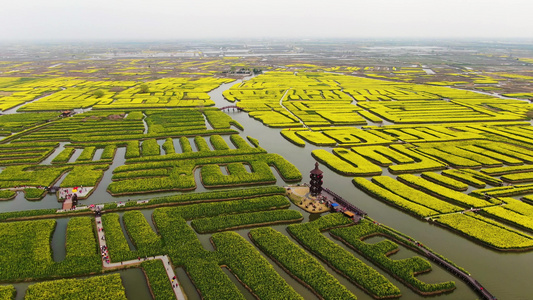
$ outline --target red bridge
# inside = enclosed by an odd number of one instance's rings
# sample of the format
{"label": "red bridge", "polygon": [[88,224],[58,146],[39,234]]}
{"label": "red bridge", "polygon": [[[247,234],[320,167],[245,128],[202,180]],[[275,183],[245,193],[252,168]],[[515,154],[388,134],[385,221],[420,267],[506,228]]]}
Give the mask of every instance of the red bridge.
{"label": "red bridge", "polygon": [[239,111],[243,111],[243,109],[237,106],[233,105],[231,106],[226,106],[219,109],[222,111],[227,109],[228,110],[230,109],[235,110],[235,109]]}

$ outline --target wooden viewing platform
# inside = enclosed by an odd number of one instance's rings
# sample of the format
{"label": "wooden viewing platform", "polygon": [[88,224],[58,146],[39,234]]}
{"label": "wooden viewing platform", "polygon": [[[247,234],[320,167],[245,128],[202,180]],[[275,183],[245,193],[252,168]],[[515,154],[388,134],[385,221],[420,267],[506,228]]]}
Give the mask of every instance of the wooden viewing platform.
{"label": "wooden viewing platform", "polygon": [[348,210],[356,214],[356,215],[365,216],[367,215],[367,213],[347,201],[329,189],[327,188],[323,188],[323,191],[327,193],[333,197],[333,201],[336,202],[347,209]]}

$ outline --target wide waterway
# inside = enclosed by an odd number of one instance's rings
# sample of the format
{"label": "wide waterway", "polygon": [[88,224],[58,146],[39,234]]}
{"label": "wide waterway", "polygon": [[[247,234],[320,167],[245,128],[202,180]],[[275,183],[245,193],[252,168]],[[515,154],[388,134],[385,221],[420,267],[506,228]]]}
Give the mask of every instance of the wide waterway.
{"label": "wide waterway", "polygon": [[[533,285],[529,283],[533,277],[533,252],[519,253],[509,253],[490,250],[454,233],[415,218],[372,198],[355,188],[351,182],[352,178],[338,175],[323,166],[324,176],[324,185],[368,213],[369,216],[412,237],[466,269],[498,299],[531,299],[533,294]],[[241,132],[242,137],[251,136],[259,140],[261,146],[271,153],[279,153],[299,168],[304,177],[304,181],[308,181],[307,174],[315,165],[310,151],[321,148],[308,144],[303,148],[293,145],[280,135],[280,129],[269,128],[250,117],[244,112],[230,111],[227,113],[244,126],[245,130]],[[118,197],[112,197],[105,190],[110,181],[113,169],[123,164],[125,149],[119,147],[112,165],[105,173],[102,181],[97,189],[88,199],[80,203],[87,204],[150,198],[164,195],[177,194],[174,192]],[[439,296],[439,299],[479,299],[478,295],[459,279],[432,263],[433,269],[429,274],[423,274],[418,277],[428,282],[436,282],[452,280],[456,281],[457,289],[449,294]],[[43,208],[59,208],[56,196],[47,195],[43,200],[36,202],[26,201],[20,193],[15,200],[0,202],[0,211],[10,211]],[[128,299],[146,299],[147,288],[145,280],[142,285],[137,271],[126,271],[121,274],[128,292]],[[403,295],[402,299],[428,299],[414,293],[404,285],[339,242],[334,240],[338,244],[372,266],[399,287]],[[312,293],[273,263],[274,268],[306,299],[317,299]],[[325,268],[360,299],[373,299],[322,262]],[[182,269],[177,268],[177,275],[189,299],[201,299]],[[218,108],[232,104],[222,97],[222,91],[232,86],[235,82],[222,85],[210,93]],[[64,255],[64,239],[55,234],[53,239],[54,259],[61,259]],[[398,259],[410,257],[417,254],[401,246],[400,251],[392,257]],[[209,240],[210,235],[197,235],[206,249],[212,250]],[[248,299],[254,299],[252,295],[244,289],[236,279],[230,276],[234,282]],[[19,292],[17,299],[22,299],[21,295],[28,283],[15,284]],[[305,222],[315,218],[293,205],[292,209],[300,210],[305,217]],[[58,222],[57,230],[64,233],[67,221]],[[287,236],[286,225],[278,225],[273,227]],[[249,228],[236,231],[248,240]],[[206,191],[198,181],[197,192]],[[144,211],[148,221],[152,209]],[[277,185],[285,185],[276,174],[278,180]],[[380,239],[371,239],[372,243]]]}

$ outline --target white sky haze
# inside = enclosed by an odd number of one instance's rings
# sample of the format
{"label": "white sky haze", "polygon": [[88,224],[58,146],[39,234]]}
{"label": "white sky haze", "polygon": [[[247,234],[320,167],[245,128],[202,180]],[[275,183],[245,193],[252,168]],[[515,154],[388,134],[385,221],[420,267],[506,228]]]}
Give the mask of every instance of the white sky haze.
{"label": "white sky haze", "polygon": [[72,0],[11,0],[1,4],[0,12],[0,40],[83,40],[106,39],[120,40],[151,39],[242,38],[463,38],[473,37],[488,38],[533,38],[533,0],[450,0],[446,1],[434,0],[270,0],[188,0],[92,0],[88,1]]}

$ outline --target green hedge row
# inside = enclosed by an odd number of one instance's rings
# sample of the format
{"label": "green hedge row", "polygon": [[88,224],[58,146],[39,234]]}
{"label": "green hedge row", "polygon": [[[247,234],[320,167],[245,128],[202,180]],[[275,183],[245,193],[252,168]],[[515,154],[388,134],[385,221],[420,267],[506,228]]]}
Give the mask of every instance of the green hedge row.
{"label": "green hedge row", "polygon": [[287,226],[289,233],[303,245],[320,258],[326,262],[339,272],[361,287],[375,298],[396,297],[400,296],[400,290],[395,286],[381,274],[358,259],[352,254],[323,235],[320,231],[346,225],[352,224],[352,220],[339,213],[335,214],[329,214],[315,221],[307,223]]}
{"label": "green hedge row", "polygon": [[440,214],[435,210],[430,208],[412,201],[408,197],[408,199],[402,197],[377,184],[364,178],[354,177],[352,183],[358,188],[362,190],[366,193],[390,205],[392,205],[420,217],[427,217],[433,215]]}
{"label": "green hedge row", "polygon": [[173,139],[171,138],[167,138],[162,146],[164,151],[165,151],[165,155],[172,154],[176,153],[174,146]]}
{"label": "green hedge row", "polygon": [[144,261],[141,265],[148,280],[149,285],[155,300],[164,300],[171,299],[175,298],[175,295],[166,273],[165,267],[162,261],[158,259],[153,260]]}
{"label": "green hedge row", "polygon": [[123,219],[125,227],[132,242],[137,249],[137,255],[142,257],[162,254],[163,245],[160,236],[154,232],[151,226],[150,226],[142,212],[136,210],[134,211],[128,211],[123,214]]}
{"label": "green hedge row", "polygon": [[461,211],[465,209],[455,205],[451,204],[445,201],[439,199],[434,196],[427,194],[423,192],[418,189],[413,188],[406,184],[391,177],[385,176],[376,176],[372,178],[373,182],[379,185],[393,193],[406,199],[410,201],[429,208],[442,213],[448,213]]}
{"label": "green hedge row", "polygon": [[416,274],[427,272],[431,270],[431,264],[423,258],[417,256],[405,259],[396,260],[389,258],[389,255],[398,251],[399,249],[397,244],[389,240],[385,240],[374,244],[365,243],[362,239],[366,237],[380,232],[379,227],[367,220],[363,219],[358,225],[344,228],[337,228],[330,231],[332,235],[340,238],[357,251],[393,275],[399,278],[410,286],[417,292],[422,294],[433,293],[441,293],[455,289],[455,285],[453,281],[432,284],[424,282],[415,277]]}
{"label": "green hedge row", "polygon": [[127,146],[125,156],[126,160],[127,159],[133,158],[140,157],[140,153],[139,142],[138,140],[127,141]]}
{"label": "green hedge row", "polygon": [[62,187],[73,187],[80,186],[91,187],[95,187],[98,183],[102,177],[105,170],[109,168],[109,164],[100,164],[96,165],[77,165],[69,172],[60,185]]}
{"label": "green hedge row", "polygon": [[101,219],[104,230],[104,233],[109,253],[110,259],[113,262],[129,260],[137,258],[136,252],[131,250],[125,236],[120,223],[120,216],[115,213],[108,213],[103,215]]}
{"label": "green hedge row", "polygon": [[109,275],[92,277],[85,279],[63,279],[38,283],[29,286],[26,292],[25,299],[30,300],[65,300],[90,299],[127,300],[123,284],[119,273]]}
{"label": "green hedge row", "polygon": [[436,197],[461,206],[469,208],[474,207],[483,207],[501,203],[502,202],[496,199],[491,199],[488,201],[467,195],[461,192],[453,190],[431,182],[426,180],[423,178],[410,174],[406,174],[398,176],[398,181],[406,183],[411,186],[418,190],[430,193]]}
{"label": "green hedge row", "polygon": [[150,156],[158,156],[161,154],[160,151],[160,147],[156,139],[147,139],[143,141],[141,147],[142,151],[142,155],[143,157]]}
{"label": "green hedge row", "polygon": [[215,261],[211,261],[203,259],[191,258],[185,263],[185,269],[187,273],[200,293],[202,298],[206,300],[244,300],[246,299],[230,279],[223,271],[221,267]]}
{"label": "green hedge row", "polygon": [[265,258],[248,242],[236,232],[226,232],[213,234],[211,238],[223,265],[226,265],[246,286],[252,290],[254,295],[260,299],[303,299],[275,270]]}
{"label": "green hedge row", "polygon": [[229,175],[222,174],[219,165],[205,165],[201,167],[201,176],[203,185],[207,187],[254,184],[261,183],[274,183],[276,180],[272,172],[266,163],[261,161],[251,161],[250,164],[252,168],[253,172],[249,173],[244,166],[243,163],[231,163],[226,166]]}
{"label": "green hedge row", "polygon": [[210,137],[210,141],[213,146],[215,150],[230,150],[229,146],[227,144],[223,138],[219,135],[211,135]]}
{"label": "green hedge row", "polygon": [[250,236],[252,240],[260,249],[295,276],[307,284],[310,288],[324,299],[357,299],[354,295],[333,276],[311,255],[294,243],[287,237],[274,229],[267,227],[265,228],[257,228],[250,230]]}
{"label": "green hedge row", "polygon": [[91,146],[87,147],[85,147],[80,155],[77,160],[78,161],[91,161],[93,157],[96,150],[96,148]]}
{"label": "green hedge row", "polygon": [[0,299],[3,300],[14,300],[16,295],[16,290],[14,286],[10,285],[5,285],[7,286],[0,286]]}
{"label": "green hedge row", "polygon": [[7,281],[43,278],[64,277],[90,274],[101,270],[101,263],[94,231],[94,224],[91,218],[87,217],[70,218],[67,226],[66,241],[66,256],[64,260],[58,263],[53,261],[50,243],[56,223],[54,219],[0,223],[0,251],[5,254],[0,257],[0,280]]}
{"label": "green hedge row", "polygon": [[276,223],[281,223],[296,222],[302,220],[303,216],[300,212],[293,210],[275,210],[271,211],[265,211],[228,215],[224,215],[207,218],[196,219],[191,222],[191,226],[199,233],[206,233],[227,230],[242,227],[258,226]]}
{"label": "green hedge row", "polygon": [[52,161],[52,163],[56,164],[63,163],[67,163],[72,155],[75,151],[75,149],[70,147],[62,150]]}
{"label": "green hedge row", "polygon": [[468,185],[464,183],[438,173],[430,172],[425,172],[421,174],[421,177],[427,180],[445,187],[451,189],[458,191],[465,191],[468,189]]}

